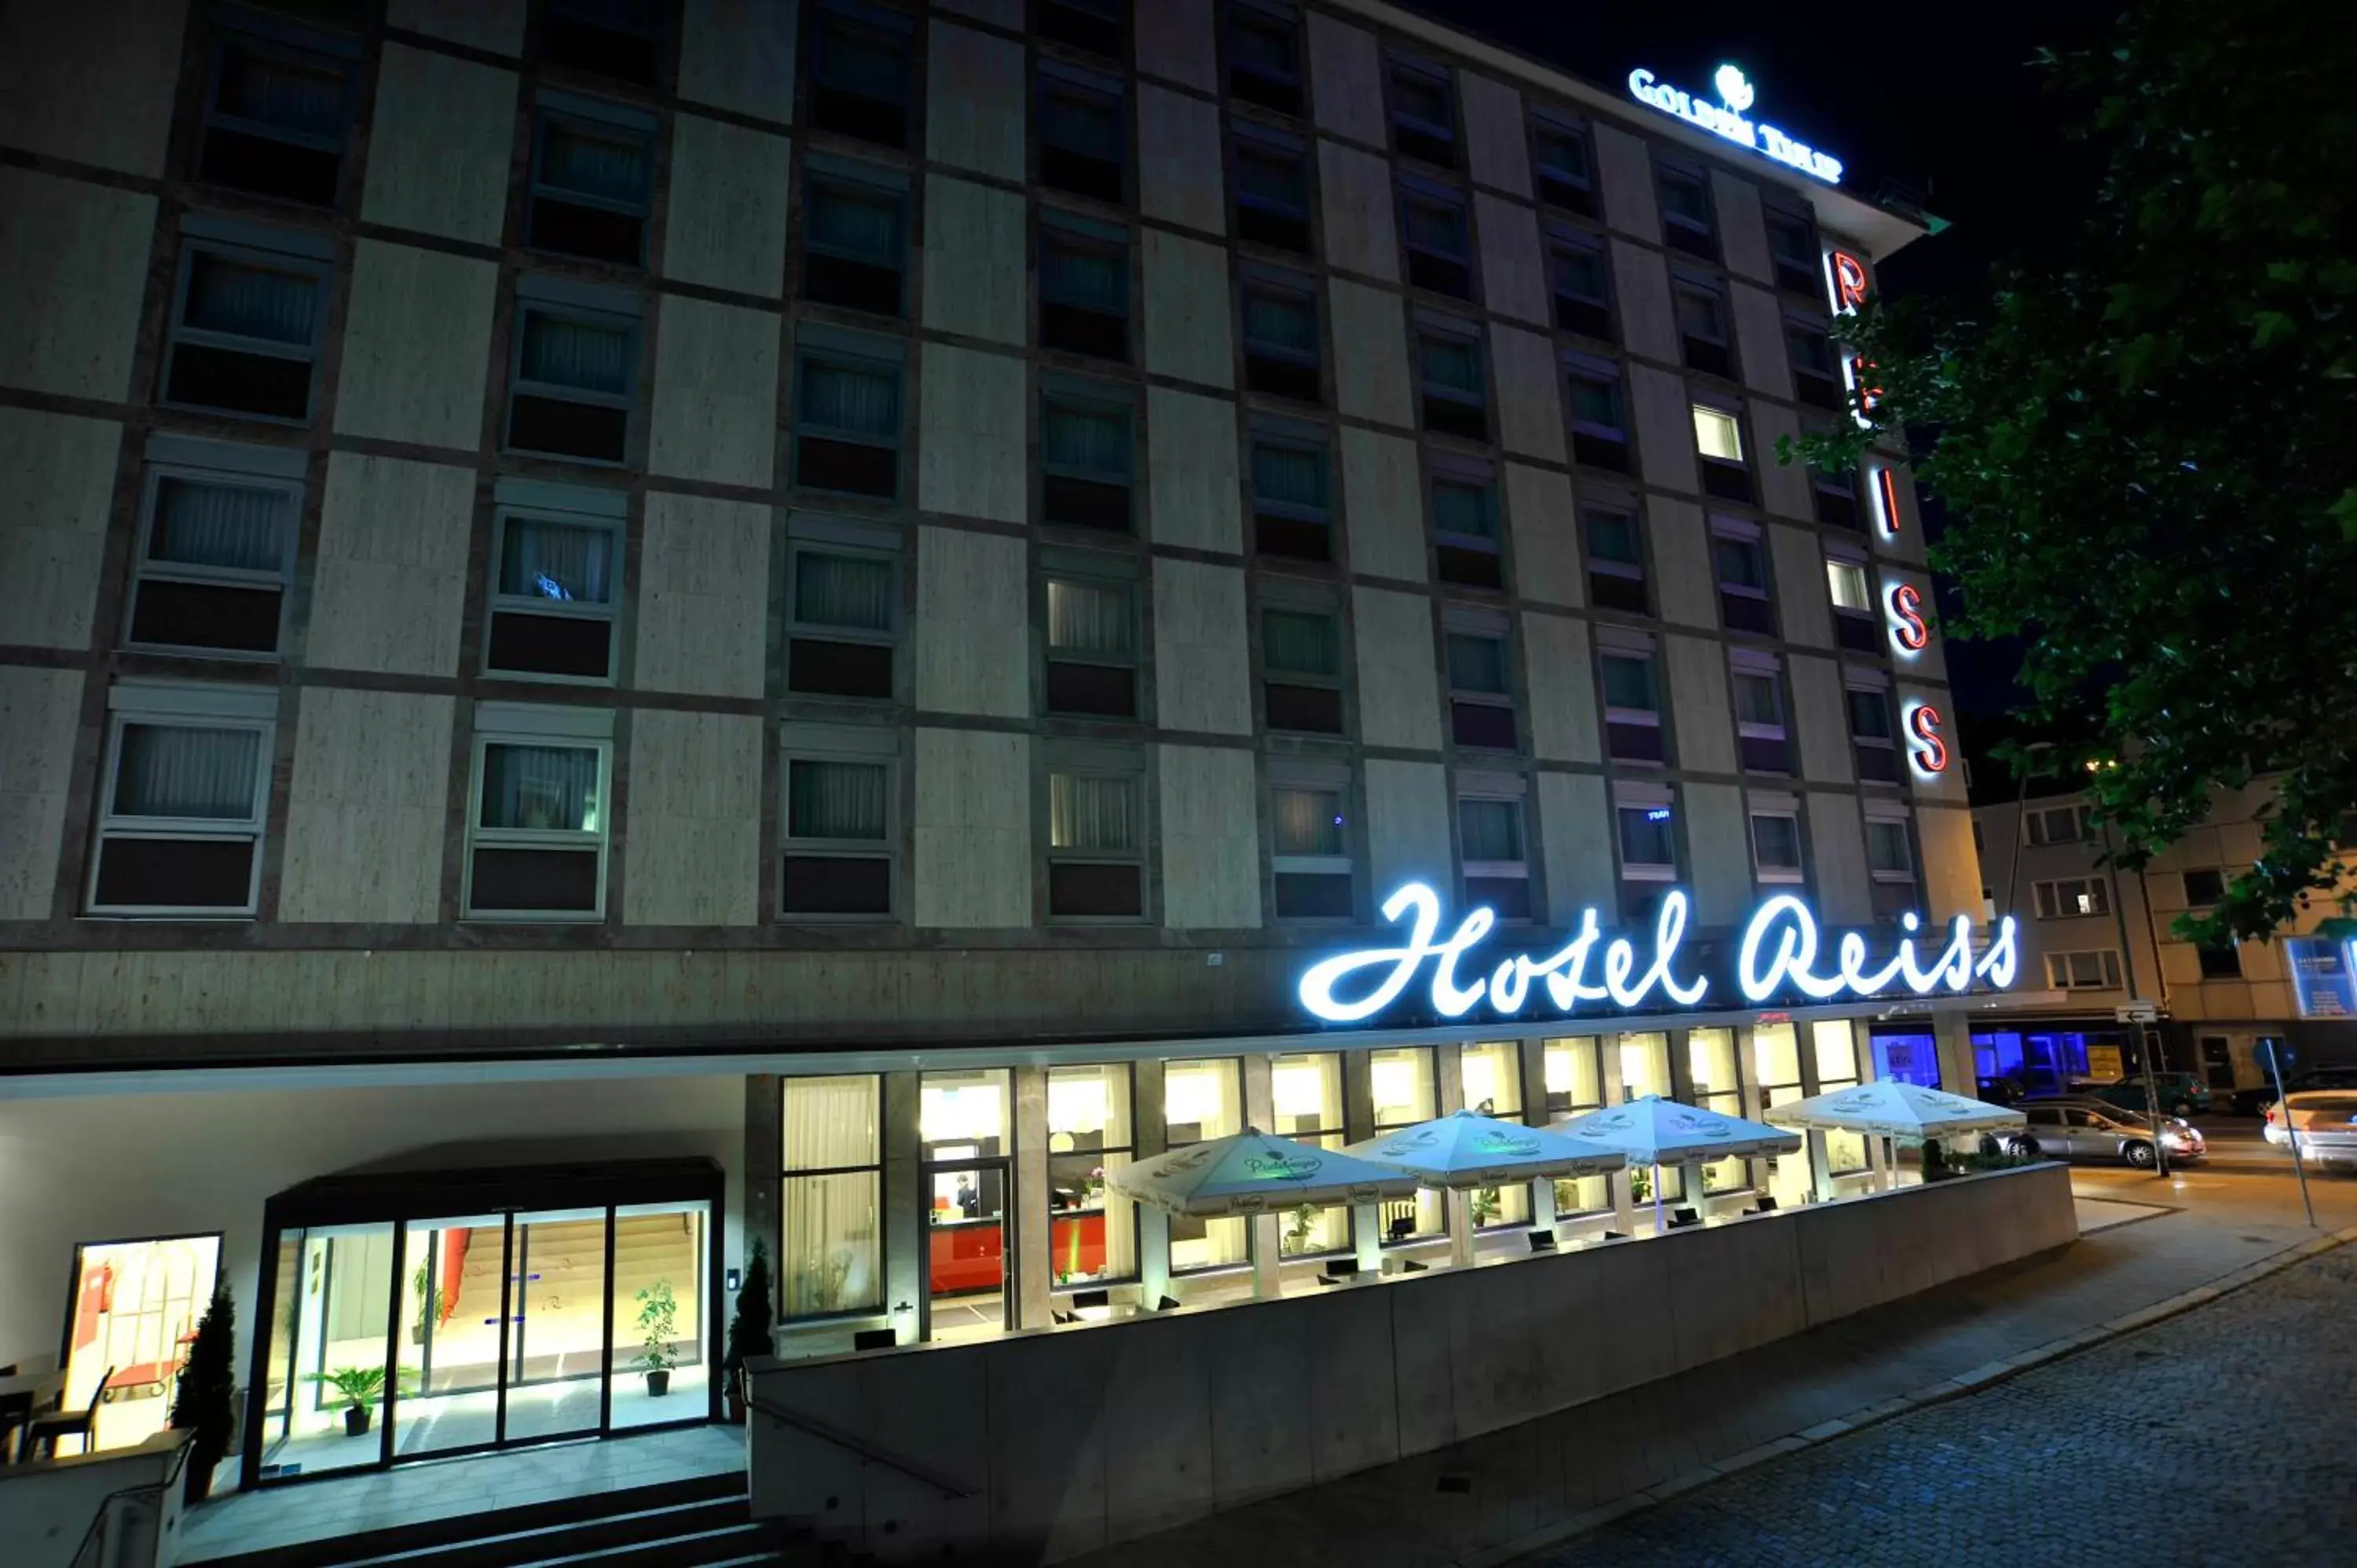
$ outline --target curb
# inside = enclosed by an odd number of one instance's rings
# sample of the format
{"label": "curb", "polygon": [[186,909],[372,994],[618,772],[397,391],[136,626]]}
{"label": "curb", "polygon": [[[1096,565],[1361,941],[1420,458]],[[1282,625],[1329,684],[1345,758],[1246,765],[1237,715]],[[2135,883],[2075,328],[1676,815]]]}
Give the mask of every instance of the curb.
{"label": "curb", "polygon": [[2357,1242],[2357,1225],[2311,1239],[2156,1303],[2007,1359],[1991,1361],[1905,1394],[1871,1404],[1674,1477],[1507,1542],[1467,1552],[1454,1559],[1449,1568],[1493,1568],[1578,1537],[1622,1518],[1668,1502],[1719,1479],[1878,1424],[1893,1417],[1973,1394],[2035,1369],[2190,1311],[2313,1257]]}

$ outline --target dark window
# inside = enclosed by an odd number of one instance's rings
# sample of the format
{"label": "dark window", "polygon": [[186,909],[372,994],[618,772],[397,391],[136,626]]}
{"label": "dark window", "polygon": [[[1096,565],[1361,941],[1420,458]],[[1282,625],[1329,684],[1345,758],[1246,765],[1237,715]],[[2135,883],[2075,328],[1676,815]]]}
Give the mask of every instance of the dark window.
{"label": "dark window", "polygon": [[111,837],[102,844],[93,903],[102,908],[167,908],[193,909],[237,909],[250,905],[254,843],[249,839],[183,840]]}
{"label": "dark window", "polygon": [[789,604],[789,689],[798,693],[883,700],[893,698],[898,592],[895,562],[888,554],[829,543],[796,541],[791,550]]}
{"label": "dark window", "polygon": [[1486,412],[1486,386],[1478,340],[1470,336],[1424,330],[1417,338],[1424,423],[1426,429],[1486,443],[1489,434]]}
{"label": "dark window", "polygon": [[1632,513],[1614,508],[1592,506],[1583,508],[1586,532],[1586,553],[1591,598],[1596,607],[1646,616],[1651,613],[1638,521]]}
{"label": "dark window", "polygon": [[1826,410],[1839,410],[1845,406],[1845,397],[1831,343],[1823,326],[1793,320],[1785,326],[1788,354],[1794,380],[1796,398],[1803,403]]}
{"label": "dark window", "polygon": [[652,85],[656,81],[671,7],[666,0],[549,0],[546,49],[549,62],[642,85]]}
{"label": "dark window", "polygon": [[898,148],[909,142],[909,71],[911,37],[905,27],[877,23],[820,8],[814,11],[807,115],[813,126]]}
{"label": "dark window", "polygon": [[176,317],[168,339],[162,402],[295,424],[307,422],[327,288],[323,268],[260,252],[225,249],[190,242],[184,252]]}
{"label": "dark window", "polygon": [[578,519],[504,512],[500,514],[484,665],[489,671],[604,682],[612,676],[612,642],[618,602],[619,534],[615,526]]}
{"label": "dark window", "polygon": [[1553,121],[1536,121],[1532,128],[1534,162],[1541,200],[1554,207],[1590,218],[1598,216],[1589,142],[1585,131]]}
{"label": "dark window", "polygon": [[1859,779],[1865,782],[1898,783],[1900,776],[1889,693],[1878,688],[1850,687],[1846,692],[1846,705],[1852,736],[1854,758]]}
{"label": "dark window", "polygon": [[1332,561],[1334,553],[1329,495],[1329,471],[1326,449],[1305,442],[1256,433],[1252,442],[1251,460],[1255,548],[1262,554],[1318,562]]}
{"label": "dark window", "polygon": [[1766,219],[1770,250],[1778,286],[1786,292],[1813,298],[1820,297],[1823,287],[1818,247],[1813,224],[1805,218],[1770,210]]}
{"label": "dark window", "polygon": [[1349,918],[1353,913],[1352,879],[1349,873],[1325,874],[1278,871],[1275,874],[1276,913],[1280,918]]}
{"label": "dark window", "polygon": [[1762,543],[1757,539],[1721,534],[1714,539],[1714,550],[1723,621],[1728,630],[1772,637],[1777,629],[1769,591],[1765,553]]}
{"label": "dark window", "polygon": [[1574,369],[1566,377],[1572,418],[1574,456],[1577,464],[1625,473],[1631,469],[1620,381],[1598,374]]}
{"label": "dark window", "polygon": [[1321,344],[1317,302],[1314,294],[1249,277],[1243,281],[1241,310],[1247,390],[1309,403],[1322,403]]}
{"label": "dark window", "polygon": [[1675,302],[1684,364],[1690,369],[1722,377],[1732,378],[1733,365],[1726,320],[1726,304],[1717,294],[1683,286],[1676,291]]}
{"label": "dark window", "polygon": [[1445,73],[1394,59],[1389,71],[1392,100],[1391,120],[1394,151],[1399,155],[1453,168],[1457,161],[1454,113],[1449,82]]}
{"label": "dark window", "polygon": [[213,57],[198,174],[203,181],[315,206],[332,207],[337,199],[341,157],[350,118],[350,62],[341,59],[235,33],[223,35]]}
{"label": "dark window", "polygon": [[1809,471],[1813,490],[1813,514],[1819,524],[1857,532],[1862,528],[1862,518],[1854,476],[1823,473],[1812,467]]}
{"label": "dark window", "polygon": [[2233,942],[2221,945],[2201,944],[2196,947],[2201,978],[2204,980],[2238,980],[2243,977],[2239,961],[2239,950]]}
{"label": "dark window", "polygon": [[1125,59],[1128,54],[1127,0],[1035,0],[1034,28],[1041,38],[1114,59]]}
{"label": "dark window", "polygon": [[2225,880],[2222,871],[2212,869],[2182,873],[2183,886],[2187,906],[2191,908],[2208,908],[2222,901],[2225,890]]}
{"label": "dark window", "polygon": [[1233,142],[1236,228],[1239,240],[1302,255],[1312,254],[1307,156],[1300,146],[1255,136],[1240,136]]}
{"label": "dark window", "polygon": [[653,151],[651,133],[598,120],[543,110],[536,129],[525,243],[535,249],[637,266],[642,263]]}
{"label": "dark window", "polygon": [[604,746],[558,739],[517,739],[481,742],[477,757],[477,799],[471,835],[466,910],[470,915],[552,917],[595,916],[602,907],[607,759]]}
{"label": "dark window", "polygon": [[887,917],[892,913],[893,856],[889,839],[891,769],[878,761],[796,757],[788,760],[785,847],[780,908],[787,916]]}
{"label": "dark window", "polygon": [[1132,527],[1132,478],[1133,446],[1131,411],[1127,405],[1050,392],[1042,401],[1039,437],[1042,470],[1042,518],[1046,522],[1125,533]]}
{"label": "dark window", "polygon": [[1262,611],[1262,657],[1267,722],[1269,728],[1334,736],[1344,732],[1340,618],[1328,610],[1271,606]]}
{"label": "dark window", "polygon": [[905,316],[905,199],[900,192],[815,173],[808,183],[804,211],[803,295],[813,302],[895,317]]}
{"label": "dark window", "polygon": [[1452,740],[1458,746],[1514,751],[1520,744],[1510,685],[1507,646],[1502,635],[1452,631],[1446,635],[1447,664],[1450,703]]}
{"label": "dark window", "polygon": [[1559,329],[1607,341],[1617,340],[1603,252],[1584,245],[1558,244],[1550,254],[1550,270],[1555,325]]}
{"label": "dark window", "polygon": [[1617,760],[1658,763],[1667,760],[1654,660],[1650,653],[1609,649],[1598,656],[1606,706],[1608,754]]}
{"label": "dark window", "polygon": [[1135,610],[1133,589],[1126,584],[1056,577],[1047,584],[1048,617],[1046,700],[1049,712],[1091,717],[1133,718],[1138,715]]}
{"label": "dark window", "polygon": [[1770,670],[1738,666],[1731,671],[1731,690],[1738,725],[1741,766],[1745,771],[1786,774],[1791,772],[1790,743],[1785,723],[1781,689],[1778,674]]}
{"label": "dark window", "polygon": [[805,353],[799,361],[793,481],[797,486],[888,499],[898,494],[901,420],[900,394],[901,369],[898,364],[830,353]]}
{"label": "dark window", "polygon": [[1462,201],[1405,189],[1400,195],[1400,212],[1410,285],[1464,299],[1472,298],[1469,220]]}
{"label": "dark window", "polygon": [[1039,338],[1044,347],[1125,363],[1130,359],[1128,306],[1129,290],[1127,243],[1083,235],[1044,224],[1039,232]]}
{"label": "dark window", "polygon": [[1242,5],[1232,5],[1228,11],[1229,81],[1232,97],[1287,115],[1299,115],[1303,108],[1297,31],[1291,21]]}
{"label": "dark window", "polygon": [[1504,586],[1494,488],[1489,481],[1456,475],[1437,475],[1430,485],[1437,574],[1443,582],[1495,589]]}
{"label": "dark window", "polygon": [[1460,859],[1465,866],[1465,896],[1468,905],[1491,908],[1501,919],[1528,919],[1532,909],[1521,800],[1464,797],[1458,801]]}
{"label": "dark window", "polygon": [[1125,199],[1125,139],[1123,134],[1124,106],[1120,97],[1044,71],[1041,77],[1039,128],[1040,182],[1049,188],[1117,206]]}
{"label": "dark window", "polygon": [[1665,243],[1671,247],[1703,259],[1716,261],[1717,252],[1713,229],[1710,196],[1702,175],[1663,167],[1659,171],[1658,185]]}
{"label": "dark window", "polygon": [[1135,918],[1143,914],[1144,854],[1146,840],[1142,780],[1134,776],[1052,772],[1049,777],[1049,914],[1054,917]]}
{"label": "dark window", "polygon": [[[1641,871],[1674,874],[1676,866],[1676,838],[1673,808],[1666,804],[1652,805],[1620,805],[1616,807],[1617,826],[1624,873]],[[1644,895],[1644,921],[1649,923],[1657,907],[1658,894]]]}
{"label": "dark window", "polygon": [[510,397],[508,444],[513,449],[608,464],[625,462],[637,375],[638,329],[634,320],[596,313],[577,311],[527,301],[520,304],[513,384]]}
{"label": "dark window", "polygon": [[598,900],[599,858],[593,853],[570,850],[538,850],[516,847],[479,847],[474,851],[469,908],[475,912],[593,912]]}

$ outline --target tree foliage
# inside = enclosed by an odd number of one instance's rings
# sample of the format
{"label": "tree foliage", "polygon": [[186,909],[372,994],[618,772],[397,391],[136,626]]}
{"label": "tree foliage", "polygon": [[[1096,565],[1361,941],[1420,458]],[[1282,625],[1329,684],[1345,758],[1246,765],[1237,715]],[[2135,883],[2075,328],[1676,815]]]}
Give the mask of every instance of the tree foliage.
{"label": "tree foliage", "polygon": [[1869,302],[1838,334],[1873,367],[1873,426],[1803,438],[1799,451],[1823,468],[1851,468],[1877,438],[1910,426],[1921,448],[1915,474],[1950,519],[1932,559],[1961,590],[1960,636],[2022,638],[2028,732],[2091,738],[2070,748],[2127,868],[2138,867],[2206,816],[2213,794],[2271,775],[2279,788],[2259,860],[2209,918],[2179,922],[2185,935],[2263,937],[2315,899],[2357,905],[2357,886],[2331,855],[2341,813],[2357,806],[2357,24],[2345,6],[2304,0],[2139,0],[2104,48],[2040,61],[2083,110],[2076,133],[2100,143],[2105,169],[2083,228],[1997,269],[1985,295],[1960,303]]}

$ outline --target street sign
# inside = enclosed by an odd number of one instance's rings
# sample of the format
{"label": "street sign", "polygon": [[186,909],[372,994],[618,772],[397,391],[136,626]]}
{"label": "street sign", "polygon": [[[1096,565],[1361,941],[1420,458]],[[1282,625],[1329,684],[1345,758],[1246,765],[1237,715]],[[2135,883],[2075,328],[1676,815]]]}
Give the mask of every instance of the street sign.
{"label": "street sign", "polygon": [[2150,1024],[2158,1021],[2158,1005],[2150,1001],[2131,999],[2127,1004],[2115,1007],[2115,1021],[2127,1024]]}

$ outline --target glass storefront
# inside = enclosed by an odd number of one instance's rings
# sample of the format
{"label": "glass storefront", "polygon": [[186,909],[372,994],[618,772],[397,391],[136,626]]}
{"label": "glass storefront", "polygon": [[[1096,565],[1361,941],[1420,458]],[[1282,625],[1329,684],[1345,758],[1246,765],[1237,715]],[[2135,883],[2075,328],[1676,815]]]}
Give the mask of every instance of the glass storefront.
{"label": "glass storefront", "polygon": [[[1589,1036],[1546,1039],[1543,1045],[1547,1122],[1566,1121],[1600,1108],[1604,1101],[1603,1053],[1605,1037]],[[1553,1184],[1555,1210],[1558,1218],[1600,1212],[1611,1207],[1609,1177],[1601,1176],[1556,1179]]]}
{"label": "glass storefront", "polygon": [[[1688,1033],[1688,1064],[1693,1090],[1690,1104],[1737,1119],[1743,1116],[1743,1099],[1734,1029],[1722,1027],[1692,1029]],[[1729,1158],[1696,1166],[1703,1196],[1747,1187],[1749,1184],[1749,1161],[1739,1158]]]}
{"label": "glass storefront", "polygon": [[[1670,1078],[1669,1037],[1666,1032],[1625,1033],[1617,1037],[1622,1102],[1631,1101],[1648,1094],[1674,1099]],[[1680,1201],[1686,1187],[1684,1171],[1674,1165],[1654,1169],[1631,1165],[1630,1178],[1632,1199],[1641,1206],[1654,1201],[1654,1182],[1658,1175],[1661,1202]]]}
{"label": "glass storefront", "polygon": [[[1815,1058],[1818,1093],[1830,1093],[1856,1086],[1860,1081],[1855,1027],[1849,1020],[1818,1020],[1810,1026]],[[1867,1142],[1863,1134],[1832,1130],[1824,1134],[1828,1175],[1835,1176],[1863,1173],[1867,1167]]]}
{"label": "glass storefront", "polygon": [[[1173,1149],[1236,1133],[1243,1130],[1242,1063],[1237,1058],[1169,1061],[1165,1067],[1166,1147]],[[1176,1215],[1169,1221],[1170,1269],[1176,1274],[1244,1264],[1250,1258],[1249,1224],[1243,1218],[1192,1219]]]}
{"label": "glass storefront", "polygon": [[[1279,1056],[1272,1062],[1272,1094],[1276,1134],[1318,1147],[1340,1150],[1347,1142],[1343,1098],[1342,1058],[1337,1052]],[[1280,1249],[1285,1257],[1304,1257],[1347,1251],[1352,1242],[1351,1214],[1347,1206],[1318,1207],[1304,1204],[1286,1210],[1280,1218]]]}
{"label": "glass storefront", "polygon": [[61,1407],[70,1411],[87,1410],[99,1396],[91,1448],[100,1450],[134,1446],[166,1428],[181,1364],[214,1287],[221,1245],[218,1234],[87,1243],[76,1249]]}
{"label": "glass storefront", "polygon": [[[1374,1128],[1377,1133],[1432,1120],[1437,1114],[1433,1047],[1413,1047],[1372,1050],[1370,1054],[1370,1079]],[[1388,1200],[1379,1206],[1384,1245],[1446,1236],[1448,1215],[1445,1194],[1421,1187],[1413,1197]]]}
{"label": "glass storefront", "polygon": [[779,1272],[780,1316],[788,1320],[874,1312],[882,1306],[881,1223],[880,1079],[873,1075],[785,1079],[782,1090],[781,1243]]}
{"label": "glass storefront", "polygon": [[[1801,1050],[1795,1027],[1791,1023],[1760,1024],[1751,1030],[1754,1071],[1760,1092],[1763,1120],[1773,1121],[1767,1113],[1775,1107],[1808,1097],[1803,1077]],[[1813,1186],[1806,1143],[1802,1150],[1787,1155],[1763,1157],[1763,1187],[1780,1207],[1792,1207],[1810,1200]]]}
{"label": "glass storefront", "polygon": [[[1523,1122],[1520,1048],[1513,1041],[1466,1045],[1460,1051],[1462,1101],[1467,1109],[1509,1122]],[[1475,1190],[1469,1195],[1471,1219],[1476,1229],[1528,1226],[1532,1218],[1530,1183],[1517,1182]]]}
{"label": "glass storefront", "polygon": [[1136,1278],[1138,1229],[1135,1204],[1107,1187],[1107,1174],[1129,1164],[1134,1156],[1131,1070],[1125,1063],[1049,1069],[1047,1089],[1049,1262],[1053,1289],[1063,1290]]}
{"label": "glass storefront", "polygon": [[1012,1154],[1010,1072],[1002,1068],[922,1073],[920,1082],[920,1187],[927,1234],[928,1339],[950,1339],[997,1332],[1010,1326],[1007,1271]]}

